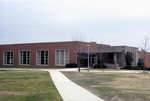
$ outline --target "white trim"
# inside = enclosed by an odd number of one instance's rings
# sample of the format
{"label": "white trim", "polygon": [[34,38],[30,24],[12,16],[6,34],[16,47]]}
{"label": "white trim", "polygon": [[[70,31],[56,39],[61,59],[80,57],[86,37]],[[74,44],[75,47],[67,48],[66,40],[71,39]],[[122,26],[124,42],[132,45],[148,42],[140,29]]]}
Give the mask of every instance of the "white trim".
{"label": "white trim", "polygon": [[[65,66],[66,64],[69,63],[69,52],[70,54],[69,49],[56,49],[55,52],[55,66]],[[64,51],[64,55],[63,53],[64,57],[63,63],[65,64],[61,64],[61,51]],[[68,55],[66,58],[66,53],[66,51],[68,51]],[[66,63],[66,59],[67,58],[68,58],[68,62],[67,62]],[[58,55],[60,56],[57,56],[57,50],[59,54]],[[59,60],[57,60],[57,57],[59,57]],[[57,65],[57,61],[59,61],[59,63]]]}
{"label": "white trim", "polygon": [[[47,49],[43,49],[45,50],[36,50],[36,64],[38,66],[45,66],[49,66],[49,50]],[[45,56],[46,58],[45,53],[47,51],[48,51],[47,62],[48,62],[47,65],[45,64],[45,60],[44,63],[43,65],[40,63],[39,65],[37,61],[38,61],[38,54],[37,56],[38,53],[37,52],[40,51],[40,55],[41,55],[41,51],[44,51],[44,61],[45,59],[46,60]],[[41,61],[41,58],[40,59]]]}
{"label": "white trim", "polygon": [[[3,61],[3,65],[10,65],[8,66],[12,65],[10,66],[14,65],[14,51],[9,50],[11,51],[3,51]],[[6,52],[10,52],[11,53],[12,51],[13,56],[12,57],[12,62],[13,60],[12,64],[5,64],[5,58],[4,57],[5,57],[4,53]],[[11,58],[11,54],[10,55]],[[7,60],[7,59],[6,58],[6,60]]]}

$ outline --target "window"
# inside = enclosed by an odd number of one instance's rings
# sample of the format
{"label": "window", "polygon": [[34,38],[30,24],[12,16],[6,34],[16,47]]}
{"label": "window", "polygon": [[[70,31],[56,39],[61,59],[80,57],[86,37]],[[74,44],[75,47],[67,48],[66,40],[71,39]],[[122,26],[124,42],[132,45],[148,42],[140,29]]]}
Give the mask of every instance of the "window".
{"label": "window", "polygon": [[20,51],[19,54],[19,65],[30,65],[30,51]]}
{"label": "window", "polygon": [[56,50],[55,55],[55,64],[59,66],[64,66],[69,63],[69,50]]}
{"label": "window", "polygon": [[48,65],[48,51],[46,50],[42,51],[37,51],[37,55],[36,59],[37,61],[37,65]]}
{"label": "window", "polygon": [[4,52],[3,55],[3,64],[6,65],[13,65],[13,52],[11,51],[6,51],[8,52]]}

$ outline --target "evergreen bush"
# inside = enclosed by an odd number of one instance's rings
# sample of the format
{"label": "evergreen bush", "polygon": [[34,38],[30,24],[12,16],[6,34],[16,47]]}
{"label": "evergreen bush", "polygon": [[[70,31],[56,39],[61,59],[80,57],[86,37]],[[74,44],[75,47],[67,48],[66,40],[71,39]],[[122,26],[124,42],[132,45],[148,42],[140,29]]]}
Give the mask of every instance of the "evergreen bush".
{"label": "evergreen bush", "polygon": [[132,66],[132,60],[133,62],[132,53],[131,52],[127,52],[126,57],[125,55],[126,62],[126,66]]}
{"label": "evergreen bush", "polygon": [[141,70],[143,70],[144,66],[145,68],[146,71],[147,69],[147,67],[143,65],[145,64],[144,63],[143,59],[139,59],[138,62],[137,66],[141,67]]}
{"label": "evergreen bush", "polygon": [[76,68],[77,66],[77,64],[75,63],[68,63],[70,64],[66,64],[65,67],[68,68]]}
{"label": "evergreen bush", "polygon": [[[100,64],[96,64],[92,67],[95,68],[101,68],[101,65]],[[107,66],[103,64],[102,63],[102,68],[107,68]]]}
{"label": "evergreen bush", "polygon": [[150,71],[150,67],[148,68],[146,69]]}
{"label": "evergreen bush", "polygon": [[135,70],[141,70],[141,67],[137,66],[126,66],[121,69]]}
{"label": "evergreen bush", "polygon": [[144,63],[143,59],[139,59],[138,62],[137,66],[142,67],[144,67]]}
{"label": "evergreen bush", "polygon": [[[147,67],[145,65],[145,70],[147,70]],[[143,67],[141,67],[141,70],[143,70]]]}

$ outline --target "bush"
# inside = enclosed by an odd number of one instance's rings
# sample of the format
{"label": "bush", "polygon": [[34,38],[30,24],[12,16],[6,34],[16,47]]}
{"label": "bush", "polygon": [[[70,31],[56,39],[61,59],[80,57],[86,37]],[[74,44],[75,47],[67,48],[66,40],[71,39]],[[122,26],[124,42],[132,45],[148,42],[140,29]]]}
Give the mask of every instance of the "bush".
{"label": "bush", "polygon": [[121,69],[135,70],[141,70],[141,67],[137,66],[126,66]]}
{"label": "bush", "polygon": [[125,55],[126,62],[126,66],[132,66],[132,60],[133,62],[132,53],[131,52],[127,52],[126,57]]}
{"label": "bush", "polygon": [[141,67],[142,70],[144,66],[144,62],[143,59],[139,59],[137,66]]}
{"label": "bush", "polygon": [[146,69],[150,71],[150,67],[148,68]]}
{"label": "bush", "polygon": [[77,64],[75,63],[68,63],[70,64],[66,64],[65,67],[68,68],[73,68],[77,67]]}
{"label": "bush", "polygon": [[[101,68],[101,65],[100,64],[96,64],[92,67],[95,68]],[[102,68],[107,68],[106,65],[102,64]]]}
{"label": "bush", "polygon": [[146,68],[144,65],[144,63],[143,59],[139,59],[138,62],[137,66],[141,67],[141,69],[142,71],[144,67],[145,67],[145,70],[147,70],[147,66]]}
{"label": "bush", "polygon": [[[145,65],[145,70],[147,70],[147,67]],[[141,67],[141,70],[143,70],[143,67]]]}

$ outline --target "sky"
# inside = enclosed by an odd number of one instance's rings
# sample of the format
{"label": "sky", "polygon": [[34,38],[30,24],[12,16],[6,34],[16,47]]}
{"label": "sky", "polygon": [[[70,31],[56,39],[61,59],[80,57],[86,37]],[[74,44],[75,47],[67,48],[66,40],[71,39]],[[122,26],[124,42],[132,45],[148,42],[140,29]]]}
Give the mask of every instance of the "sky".
{"label": "sky", "polygon": [[108,44],[114,46],[125,46],[123,45],[130,46],[139,47],[140,44],[143,37],[150,34],[150,0],[0,0],[0,44],[9,44],[28,43],[51,42],[73,41],[72,36],[78,35],[78,37],[84,37],[83,41],[90,42],[94,41],[101,44]]}

